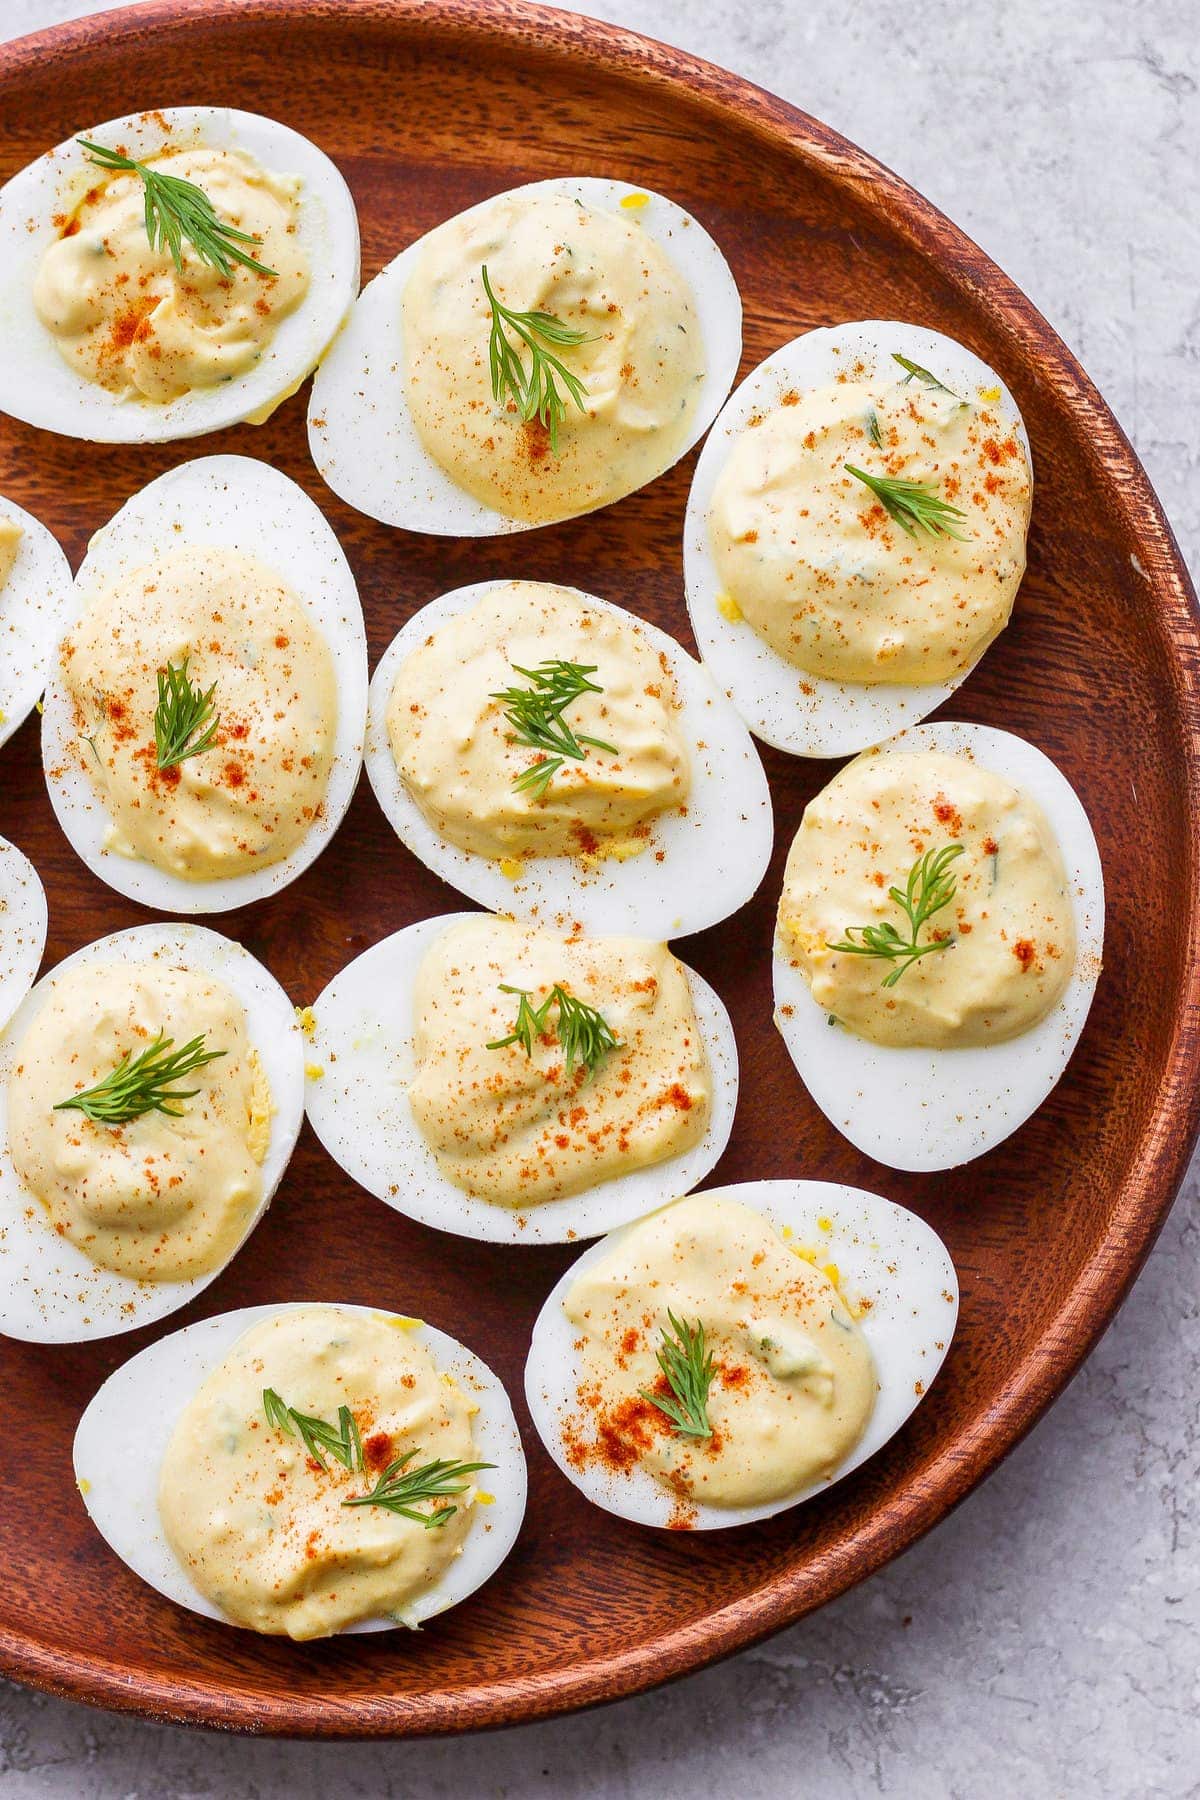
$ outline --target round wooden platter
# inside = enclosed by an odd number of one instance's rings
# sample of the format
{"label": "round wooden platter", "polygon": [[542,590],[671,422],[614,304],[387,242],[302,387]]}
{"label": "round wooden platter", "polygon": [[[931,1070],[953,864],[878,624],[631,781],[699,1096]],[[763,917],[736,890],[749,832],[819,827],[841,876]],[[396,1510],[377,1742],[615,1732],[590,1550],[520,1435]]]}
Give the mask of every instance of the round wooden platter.
{"label": "round wooden platter", "polygon": [[[1105,861],[1109,902],[1107,962],[1089,1025],[1059,1088],[1015,1138],[967,1168],[930,1177],[896,1175],[852,1151],[809,1102],[771,1024],[769,949],[782,862],[805,803],[833,770],[766,751],[777,816],[777,857],[757,899],[738,916],[685,946],[733,1011],[743,1065],[742,1107],[717,1179],[801,1175],[859,1182],[921,1212],[947,1240],[963,1284],[959,1334],[931,1396],[884,1452],[822,1499],[761,1526],[710,1536],[640,1531],[591,1508],[548,1462],[523,1413],[522,1369],[532,1318],[572,1251],[479,1245],[414,1226],[354,1187],[306,1130],[278,1198],[249,1245],[198,1303],[159,1329],[247,1303],[308,1298],[379,1304],[424,1316],[482,1352],[507,1382],[526,1436],[532,1486],[526,1524],[513,1556],[485,1589],[425,1630],[291,1646],[176,1611],[117,1562],[90,1526],[71,1479],[71,1440],[79,1413],[104,1377],[148,1339],[145,1332],[77,1348],[4,1344],[0,1412],[0,1671],[61,1694],[177,1720],[298,1736],[429,1733],[523,1721],[637,1691],[737,1649],[841,1593],[932,1526],[996,1464],[1070,1378],[1126,1292],[1178,1187],[1197,1124],[1197,616],[1180,555],[1134,454],[1089,381],[1035,310],[964,236],[888,172],[821,125],[733,76],[615,28],[504,0],[158,0],[0,48],[1,177],[76,130],[136,108],[183,103],[238,103],[285,119],[337,159],[360,207],[366,277],[421,231],[491,192],[551,174],[598,173],[661,189],[695,212],[727,252],[746,302],[745,369],[803,328],[866,315],[918,320],[959,336],[1005,375],[1027,418],[1038,473],[1030,561],[1013,623],[947,711],[1026,734],[1059,762],[1089,809]],[[227,449],[266,458],[305,486],[335,525],[360,582],[373,663],[413,608],[455,584],[516,574],[581,583],[690,640],[681,590],[680,533],[693,459],[614,509],[513,539],[458,542],[414,538],[359,517],[322,486],[307,456],[302,391],[265,426],[164,448],[94,448],[0,420],[0,490],[45,519],[77,562],[89,535],[141,484],[192,455]],[[406,922],[463,904],[397,844],[364,782],[334,845],[278,898],[215,922],[266,961],[298,1003],[308,1001],[349,957]],[[47,966],[85,942],[147,916],[86,873],[58,833],[42,782],[35,718],[1,752],[0,829],[35,858],[51,898]]]}

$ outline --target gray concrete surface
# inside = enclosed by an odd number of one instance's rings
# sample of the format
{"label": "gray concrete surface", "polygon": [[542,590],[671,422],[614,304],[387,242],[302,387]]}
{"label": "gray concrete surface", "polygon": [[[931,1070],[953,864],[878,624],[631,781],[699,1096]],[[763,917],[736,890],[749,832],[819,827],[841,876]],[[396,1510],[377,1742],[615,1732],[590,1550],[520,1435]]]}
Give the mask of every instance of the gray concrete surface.
{"label": "gray concrete surface", "polygon": [[[1001,1471],[929,1539],[850,1596],[764,1646],[669,1690],[593,1714],[478,1740],[376,1747],[249,1743],[120,1720],[0,1685],[0,1800],[163,1800],[541,1795],[713,1800],[838,1800],[874,1793],[931,1800],[1184,1797],[1200,1794],[1197,1645],[1200,1605],[1197,1396],[1200,1385],[1198,1173],[1195,1168],[1140,1283],[1081,1377]],[[1200,132],[1200,8],[1186,0],[720,0],[592,0],[591,10],[686,46],[774,88],[843,131],[909,178],[995,256],[1064,334],[1106,394],[1145,460],[1194,569],[1200,546],[1200,222],[1196,147]],[[86,0],[0,0],[0,36],[94,9]]]}

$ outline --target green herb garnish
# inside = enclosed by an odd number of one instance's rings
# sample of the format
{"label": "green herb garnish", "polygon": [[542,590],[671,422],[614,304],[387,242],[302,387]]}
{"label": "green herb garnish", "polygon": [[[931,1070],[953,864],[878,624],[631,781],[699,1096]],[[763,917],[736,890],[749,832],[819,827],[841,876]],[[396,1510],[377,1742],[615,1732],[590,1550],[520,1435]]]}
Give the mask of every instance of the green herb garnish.
{"label": "green herb garnish", "polygon": [[541,1008],[534,1008],[529,992],[501,983],[499,991],[519,996],[517,1016],[512,1029],[506,1037],[487,1043],[485,1047],[489,1049],[504,1049],[517,1042],[521,1045],[527,1057],[532,1057],[534,1043],[546,1030],[550,999],[549,995]]}
{"label": "green herb garnish", "polygon": [[557,1008],[557,1039],[563,1052],[567,1075],[571,1075],[577,1064],[585,1068],[589,1077],[609,1053],[622,1046],[598,1010],[568,993],[556,983],[539,1007],[534,1007],[529,992],[501,983],[500,992],[518,996],[518,1008],[513,1027],[507,1036],[485,1044],[487,1049],[502,1049],[518,1043],[531,1058],[535,1040],[547,1033],[550,1009]]}
{"label": "green herb garnish", "polygon": [[[548,432],[551,450],[558,453],[558,427],[566,413],[566,403],[556,384],[559,379],[579,411],[585,410],[587,387],[545,345],[572,347],[591,341],[586,334],[545,311],[516,311],[503,306],[492,289],[486,264],[481,269],[482,282],[491,310],[492,320],[489,347],[489,361],[493,396],[498,403],[511,395],[525,424],[537,419]],[[530,364],[527,372],[519,352],[507,334],[511,330],[530,353]]]}
{"label": "green herb garnish", "polygon": [[881,448],[883,447],[883,441],[880,429],[878,415],[875,407],[868,410],[867,433],[872,443]]}
{"label": "green herb garnish", "polygon": [[573,732],[564,719],[565,709],[587,693],[603,693],[603,687],[588,679],[597,672],[597,665],[581,665],[556,659],[544,661],[534,670],[513,664],[514,671],[530,684],[527,688],[513,687],[491,693],[489,697],[503,703],[505,720],[513,730],[514,741],[542,752],[539,760],[512,780],[515,791],[530,791],[540,800],[566,759],[586,760],[586,746],[617,754],[616,747],[602,740]]}
{"label": "green herb garnish", "polygon": [[169,662],[157,675],[158,699],[154,719],[157,764],[160,769],[171,767],[212,747],[220,720],[214,706],[215,682],[204,692],[197,683],[194,687],[188,676],[188,655],[182,663],[177,666]]}
{"label": "green herb garnish", "polygon": [[[919,943],[920,932],[933,916],[950,904],[956,893],[956,880],[948,866],[965,851],[961,843],[953,843],[937,851],[928,851],[913,864],[903,890],[895,886],[889,888],[889,897],[904,911],[910,931],[905,938],[889,920],[877,925],[848,928],[844,939],[828,948],[846,954],[884,958],[897,964],[882,980],[884,988],[894,987],[909,966],[923,956],[948,949],[952,941],[950,937]],[[854,933],[862,941],[852,942]]]}
{"label": "green herb garnish", "polygon": [[154,1110],[175,1118],[185,1111],[181,1103],[194,1097],[200,1089],[182,1090],[171,1085],[199,1068],[227,1054],[225,1050],[205,1051],[203,1033],[172,1054],[173,1040],[160,1033],[152,1043],[135,1057],[130,1051],[110,1074],[93,1086],[55,1105],[54,1110],[78,1109],[96,1124],[121,1125]]}
{"label": "green herb garnish", "polygon": [[578,1063],[591,1075],[608,1054],[621,1047],[614,1033],[598,1010],[564,991],[561,986],[555,985],[548,998],[558,1010],[557,1037],[564,1056],[567,1075],[571,1074]]}
{"label": "green herb garnish", "polygon": [[228,280],[236,262],[265,277],[275,277],[277,272],[264,266],[239,246],[246,244],[258,245],[262,240],[221,219],[207,194],[195,184],[179,176],[169,174],[92,141],[78,139],[91,161],[111,172],[136,173],[143,182],[145,197],[145,227],[150,246],[157,251],[168,250],[178,274],[183,275],[183,243],[189,242],[200,260],[216,268]]}
{"label": "green herb garnish", "polygon": [[344,1405],[339,1408],[336,1428],[320,1418],[304,1414],[287,1405],[273,1388],[263,1389],[263,1407],[268,1423],[288,1435],[301,1437],[307,1452],[323,1469],[327,1469],[326,1453],[332,1457],[350,1472],[362,1472],[364,1466],[363,1447],[358,1427],[349,1408]]}
{"label": "green herb garnish", "polygon": [[662,1342],[657,1354],[658,1365],[671,1390],[671,1398],[649,1390],[640,1390],[642,1397],[649,1401],[668,1418],[679,1435],[697,1439],[709,1439],[714,1433],[707,1411],[707,1399],[715,1371],[713,1354],[707,1351],[704,1327],[700,1320],[691,1326],[668,1310],[668,1327],[662,1327]]}
{"label": "green herb garnish", "polygon": [[933,536],[944,536],[967,542],[967,535],[953,528],[949,520],[965,518],[965,513],[942,498],[935,483],[872,475],[849,463],[843,465],[847,472],[864,484],[874,493],[891,517],[913,538],[921,529]]}
{"label": "green herb garnish", "polygon": [[378,1478],[375,1488],[366,1494],[344,1499],[343,1506],[378,1506],[421,1524],[427,1529],[442,1528],[457,1511],[457,1506],[440,1507],[429,1513],[415,1510],[421,1501],[461,1495],[467,1491],[468,1485],[462,1478],[478,1471],[496,1466],[486,1462],[459,1462],[452,1460],[436,1460],[414,1469],[407,1467],[420,1452],[415,1448],[391,1463]]}
{"label": "green herb garnish", "polygon": [[892,359],[906,371],[902,385],[906,385],[914,378],[918,379],[928,388],[946,393],[956,400],[960,397],[927,369],[899,353],[892,353]]}

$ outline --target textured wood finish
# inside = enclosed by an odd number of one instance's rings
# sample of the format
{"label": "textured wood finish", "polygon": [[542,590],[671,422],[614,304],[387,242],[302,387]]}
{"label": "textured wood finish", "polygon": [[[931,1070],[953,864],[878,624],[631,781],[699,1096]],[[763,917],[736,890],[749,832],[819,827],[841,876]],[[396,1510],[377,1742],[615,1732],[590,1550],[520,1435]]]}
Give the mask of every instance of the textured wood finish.
{"label": "textured wood finish", "polygon": [[[919,1210],[946,1238],[963,1280],[960,1334],[931,1397],[887,1450],[822,1501],[763,1525],[709,1538],[639,1532],[591,1508],[551,1467],[524,1417],[520,1379],[531,1320],[570,1252],[475,1245],[412,1226],[352,1186],[306,1131],[280,1195],[252,1243],[195,1307],[167,1324],[266,1299],[337,1298],[415,1311],[462,1337],[498,1368],[516,1401],[530,1456],[531,1504],[517,1551],[489,1587],[426,1631],[292,1648],[179,1613],[120,1566],[90,1527],[70,1481],[70,1437],[93,1389],[148,1333],[77,1349],[3,1345],[0,1417],[8,1450],[0,1465],[0,1671],[60,1693],[176,1719],[293,1735],[428,1732],[512,1722],[632,1692],[740,1647],[842,1591],[934,1524],[1000,1459],[1062,1387],[1103,1328],[1143,1258],[1180,1179],[1197,1121],[1197,618],[1177,550],[1136,459],[1099,397],[1046,324],[978,250],[895,178],[818,124],[732,76],[629,34],[509,0],[158,0],[0,48],[0,176],[75,129],[143,105],[235,101],[281,117],[327,148],[348,176],[362,215],[365,275],[448,213],[518,181],[582,170],[651,184],[693,209],[728,252],[747,304],[746,368],[800,328],[863,315],[910,317],[958,335],[1004,373],[1030,425],[1038,482],[1029,569],[1014,623],[949,709],[1029,735],[1062,765],[1091,811],[1106,864],[1110,902],[1107,965],[1089,1027],[1061,1086],[1020,1135],[968,1169],[927,1178],[890,1174],[853,1152],[810,1105],[770,1025],[769,940],[783,858],[805,802],[831,770],[767,752],[777,811],[778,855],[756,902],[685,950],[731,1006],[743,1060],[743,1106],[718,1179],[800,1174],[858,1181]],[[0,488],[47,520],[77,562],[88,537],[135,487],[191,455],[226,449],[265,457],[304,484],[335,525],[360,581],[374,661],[411,610],[450,585],[513,573],[579,582],[688,638],[678,551],[692,457],[645,493],[583,521],[489,544],[422,541],[362,519],[324,490],[307,457],[302,393],[266,425],[186,446],[93,450],[0,420]],[[401,924],[460,903],[395,842],[364,783],[332,850],[279,898],[215,923],[247,943],[304,1002],[353,954]],[[48,965],[91,938],[146,916],[88,875],[58,835],[43,787],[34,720],[2,752],[0,827],[37,860],[52,898]]]}

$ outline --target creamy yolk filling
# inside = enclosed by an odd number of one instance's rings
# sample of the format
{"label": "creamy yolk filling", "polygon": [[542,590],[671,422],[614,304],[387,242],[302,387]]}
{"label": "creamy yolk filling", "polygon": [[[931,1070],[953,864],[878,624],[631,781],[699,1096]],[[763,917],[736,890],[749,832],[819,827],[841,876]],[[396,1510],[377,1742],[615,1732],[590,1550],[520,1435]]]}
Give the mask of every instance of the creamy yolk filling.
{"label": "creamy yolk filling", "polygon": [[[158,1506],[169,1544],[195,1585],[229,1618],[254,1630],[301,1640],[325,1636],[362,1619],[392,1616],[405,1623],[406,1607],[431,1588],[459,1554],[472,1523],[475,1489],[466,1476],[452,1516],[434,1529],[378,1506],[345,1506],[345,1499],[368,1492],[391,1463],[413,1451],[413,1468],[435,1460],[474,1462],[471,1418],[477,1408],[436,1366],[426,1347],[396,1320],[328,1306],[307,1306],[276,1315],[256,1325],[242,1337],[182,1412],[163,1459]],[[331,1456],[322,1469],[300,1439],[267,1422],[263,1394],[269,1387],[294,1410],[333,1423],[341,1406],[349,1407],[363,1443],[364,1470],[347,1469]]]}
{"label": "creamy yolk filling", "polygon": [[[272,1108],[267,1080],[248,1038],[245,1013],[239,1001],[221,984],[191,971],[150,963],[76,967],[54,978],[53,989],[18,1047],[8,1085],[8,1147],[20,1182],[45,1206],[51,1225],[99,1265],[138,1280],[187,1280],[222,1266],[237,1247],[259,1205]],[[105,1079],[126,1057],[146,1050],[161,1035],[173,1039],[176,1051],[202,1035],[206,1049],[225,1052],[175,1085],[196,1094],[182,1102],[179,1117],[152,1110],[119,1126],[96,1122],[77,1109],[55,1110],[59,1103]]]}
{"label": "creamy yolk filling", "polygon": [[[321,816],[332,762],[337,705],[333,655],[303,603],[264,564],[229,549],[183,547],[109,585],[96,595],[62,647],[62,667],[77,719],[79,754],[112,819],[105,847],[190,880],[211,880],[278,862],[298,846]],[[188,679],[205,691],[215,683],[214,707],[220,718],[212,747],[160,770],[154,727],[159,673],[186,660]]]}
{"label": "creamy yolk filling", "polygon": [[[599,1466],[617,1474],[641,1467],[682,1500],[720,1507],[765,1506],[831,1477],[859,1442],[874,1406],[878,1382],[867,1341],[827,1275],[794,1253],[762,1214],[729,1199],[697,1194],[665,1208],[623,1232],[608,1254],[580,1275],[563,1298],[563,1313],[579,1334],[580,1375],[577,1410],[565,1424],[564,1448],[576,1468]],[[656,1361],[670,1313],[690,1327],[701,1324],[716,1367],[706,1406],[713,1434],[706,1439],[683,1436],[643,1391],[669,1398],[671,1391]]]}
{"label": "creamy yolk filling", "polygon": [[0,515],[0,591],[4,588],[13,570],[24,534],[21,526],[13,519]]}
{"label": "creamy yolk filling", "polygon": [[[854,1032],[882,1045],[943,1047],[981,1045],[1011,1038],[1030,1029],[1057,1004],[1070,978],[1076,953],[1074,914],[1062,856],[1050,825],[1036,802],[972,760],[936,752],[868,752],[848,765],[807,807],[788,858],[778,916],[779,947],[804,974],[817,1004]],[[891,922],[905,935],[909,924],[888,891],[903,888],[917,858],[955,843],[964,850],[948,867],[956,886],[951,903],[930,918],[919,941],[944,941],[948,947],[910,963],[892,988],[882,986],[895,962],[837,951],[849,928]]]}
{"label": "creamy yolk filling", "polygon": [[[430,234],[403,295],[406,390],[410,414],[425,448],[460,487],[508,516],[539,523],[600,506],[645,485],[673,462],[685,443],[706,367],[694,300],[686,280],[633,214],[618,216],[578,203],[561,193],[503,196],[478,213],[450,220]],[[587,390],[582,411],[556,381],[566,405],[555,450],[541,421],[524,422],[513,397],[494,398],[488,357],[493,314],[480,277],[484,264],[496,298],[511,312],[546,312],[587,338],[576,346],[546,345]],[[509,333],[528,374],[531,352]]]}
{"label": "creamy yolk filling", "polygon": [[[712,1097],[711,1073],[686,973],[664,944],[621,938],[569,939],[482,914],[445,932],[428,951],[418,973],[414,999],[414,1049],[418,1071],[408,1090],[416,1123],[448,1178],[463,1190],[502,1205],[521,1207],[581,1192],[609,1179],[678,1155],[699,1142],[708,1126]],[[568,1073],[552,1008],[529,1057],[519,1043],[488,1049],[511,1032],[519,998],[501,991],[501,985],[524,990],[538,1007],[556,984],[599,1011],[618,1043],[591,1074],[578,1064]]]}
{"label": "creamy yolk filling", "polygon": [[[631,856],[648,847],[656,816],[685,804],[690,786],[690,769],[673,675],[666,659],[634,628],[556,585],[517,581],[493,589],[472,610],[445,624],[406,659],[397,676],[387,710],[388,737],[401,781],[438,834],[465,851],[499,859],[538,855]],[[542,792],[514,787],[547,753],[518,741],[497,693],[529,685],[518,669],[535,670],[547,659],[595,666],[588,680],[603,691],[582,693],[564,715],[571,732],[613,746],[612,751],[588,746],[583,759],[565,758]]]}
{"label": "creamy yolk filling", "polygon": [[[792,394],[738,437],[714,489],[708,525],[718,573],[736,612],[787,661],[814,675],[858,684],[942,682],[971,667],[1007,622],[1024,569],[1032,490],[1031,469],[1013,423],[989,400],[957,397],[914,380],[905,385],[856,364],[829,386]],[[906,531],[846,463],[875,476],[932,484],[938,495],[965,515],[948,521],[958,536]]]}
{"label": "creamy yolk filling", "polygon": [[262,240],[244,249],[273,274],[268,277],[235,262],[227,277],[184,242],[180,275],[168,250],[151,248],[145,225],[145,189],[139,175],[90,169],[92,183],[41,260],[33,291],[35,310],[73,371],[121,398],[161,403],[244,376],[261,358],[281,321],[299,305],[310,285],[309,264],[298,235],[300,181],[267,173],[245,152],[198,146],[144,159],[152,169],[193,183],[207,195],[221,220]]}

